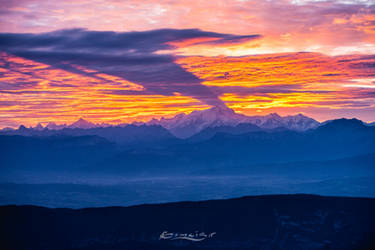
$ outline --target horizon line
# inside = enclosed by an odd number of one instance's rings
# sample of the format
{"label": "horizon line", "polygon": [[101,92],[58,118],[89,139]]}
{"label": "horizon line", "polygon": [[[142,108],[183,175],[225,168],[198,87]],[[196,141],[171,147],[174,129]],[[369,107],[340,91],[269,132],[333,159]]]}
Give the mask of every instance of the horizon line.
{"label": "horizon line", "polygon": [[[132,125],[136,125],[136,123],[142,123],[142,125],[146,125],[153,120],[159,121],[163,119],[172,119],[181,114],[189,115],[195,111],[203,111],[212,109],[217,106],[213,106],[206,109],[197,109],[187,113],[181,112],[175,114],[169,117],[165,117],[163,116],[159,118],[153,117],[145,121],[139,120],[135,120],[131,122],[121,121],[117,122],[104,122],[106,121],[98,122],[92,121],[91,119],[84,116],[81,116],[69,122],[64,123],[60,123],[55,121],[39,121],[34,124],[36,125],[24,125],[22,122],[15,126],[0,126],[0,131],[7,128],[16,130],[23,126],[30,129],[36,128],[40,124],[44,129],[49,123],[54,123],[58,126],[70,126],[80,120],[83,120],[96,126],[100,127],[100,125],[109,126]],[[312,119],[316,121],[321,124],[330,121],[342,119],[355,119],[360,121],[366,124],[370,124],[375,122],[375,120],[369,121],[363,120],[353,116],[351,117],[345,117],[343,116],[325,120],[321,119],[317,119],[311,116],[304,114],[304,112],[298,112],[291,114],[281,115],[277,112],[271,112],[266,114],[256,115],[248,115],[235,111],[227,106],[227,108],[234,111],[234,113],[243,115],[249,117],[263,117],[275,114],[282,118],[287,117],[291,117],[301,115]]]}

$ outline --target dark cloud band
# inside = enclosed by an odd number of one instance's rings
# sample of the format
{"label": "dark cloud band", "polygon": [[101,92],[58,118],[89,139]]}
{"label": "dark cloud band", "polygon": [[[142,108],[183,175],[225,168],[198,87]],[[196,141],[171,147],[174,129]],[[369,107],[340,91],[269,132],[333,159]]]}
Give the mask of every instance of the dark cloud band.
{"label": "dark cloud band", "polygon": [[70,29],[38,34],[20,34],[6,33],[0,34],[0,50],[58,68],[85,75],[90,74],[71,65],[80,65],[104,73],[113,75],[144,86],[147,94],[173,95],[177,92],[187,96],[191,96],[210,105],[220,106],[225,104],[209,88],[201,84],[201,80],[175,63],[172,55],[161,55],[154,53],[160,50],[167,50],[173,47],[170,42],[196,38],[218,38],[212,42],[204,42],[210,44],[235,43],[239,41],[259,38],[259,35],[239,36],[202,31],[198,29],[186,29],[182,30],[172,29],[164,29],[139,32],[108,32],[90,31],[82,29]]}

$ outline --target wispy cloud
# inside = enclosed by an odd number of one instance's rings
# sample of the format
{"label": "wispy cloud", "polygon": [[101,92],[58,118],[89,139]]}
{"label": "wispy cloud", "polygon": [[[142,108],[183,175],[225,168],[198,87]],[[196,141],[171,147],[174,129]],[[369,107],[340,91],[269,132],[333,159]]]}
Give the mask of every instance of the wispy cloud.
{"label": "wispy cloud", "polygon": [[172,43],[193,39],[213,38],[216,44],[253,39],[257,35],[247,36],[240,36],[202,31],[197,29],[179,30],[168,29],[139,32],[108,32],[90,31],[79,29],[72,29],[39,34],[16,34],[6,33],[0,34],[0,49],[10,54],[45,64],[55,68],[90,77],[101,78],[100,74],[94,74],[89,71],[84,71],[79,67],[83,67],[112,76],[117,83],[121,79],[142,86],[147,94],[154,94],[168,96],[174,95],[176,92],[186,96],[190,96],[210,105],[224,105],[220,99],[205,86],[201,84],[201,80],[193,74],[186,71],[174,62],[174,56],[157,54],[155,52],[173,47]]}
{"label": "wispy cloud", "polygon": [[6,1],[0,0],[0,108],[1,126],[20,123],[33,124],[41,119],[68,122],[83,115],[91,117],[96,121],[125,121],[142,120],[215,106],[226,105],[246,114],[277,112],[284,114],[303,112],[319,119],[334,118],[340,116],[354,116],[366,120],[374,120],[375,108],[373,81],[375,77],[375,2],[357,0],[293,1],[285,0],[235,1],[229,0],[207,1],[145,1],[131,0],[127,1],[107,0],[46,1],[34,0]]}
{"label": "wispy cloud", "polygon": [[86,0],[62,1],[55,0],[49,1],[31,0],[9,1],[3,0],[0,4],[0,30],[8,32],[47,32],[59,29],[69,29],[73,27],[81,27],[93,30],[112,31],[120,32],[137,30],[141,31],[164,28],[181,29],[197,28],[214,32],[244,35],[253,34],[262,34],[262,42],[257,49],[242,48],[236,51],[236,55],[245,54],[280,52],[310,51],[337,54],[359,52],[368,53],[369,49],[374,50],[375,8],[375,2],[371,0],[363,1],[334,0],[316,1],[264,0],[255,1],[229,0],[207,1],[200,0],[192,2],[187,0],[175,1],[161,1],[155,0],[145,1],[131,0],[127,1],[105,0],[90,1]]}

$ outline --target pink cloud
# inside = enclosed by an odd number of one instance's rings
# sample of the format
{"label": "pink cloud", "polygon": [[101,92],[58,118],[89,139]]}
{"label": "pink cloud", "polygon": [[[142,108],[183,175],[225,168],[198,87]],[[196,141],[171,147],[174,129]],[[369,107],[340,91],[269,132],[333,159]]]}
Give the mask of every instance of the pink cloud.
{"label": "pink cloud", "polygon": [[370,2],[354,1],[342,3],[338,0],[312,2],[306,1],[268,1],[264,0],[256,1],[235,1],[229,0],[207,1],[200,0],[192,2],[187,0],[177,1],[137,1],[99,0],[94,2],[86,0],[64,1],[53,0],[49,1],[24,0],[20,1],[2,1],[1,5],[0,30],[4,32],[45,32],[54,30],[81,27],[93,30],[130,31],[136,30],[140,31],[164,28],[175,28],[179,29],[194,28],[210,31],[243,35],[249,34],[260,34],[264,36],[263,51],[279,50],[279,52],[294,51],[314,51],[328,53],[335,47],[344,47],[336,50],[336,54],[353,52],[355,48],[366,46],[374,49],[375,37],[374,28],[375,4]]}

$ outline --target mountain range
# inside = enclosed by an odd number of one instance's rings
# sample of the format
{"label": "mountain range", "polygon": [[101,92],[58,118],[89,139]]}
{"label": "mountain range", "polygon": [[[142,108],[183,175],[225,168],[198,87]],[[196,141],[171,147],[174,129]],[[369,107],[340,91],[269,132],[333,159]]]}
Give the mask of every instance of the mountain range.
{"label": "mountain range", "polygon": [[[235,127],[240,124],[252,124],[257,126],[262,129],[270,129],[283,128],[298,131],[304,131],[318,127],[320,123],[313,119],[300,114],[292,116],[288,116],[282,117],[275,113],[264,116],[248,116],[234,112],[231,108],[227,108],[214,107],[209,109],[193,111],[189,114],[181,113],[172,118],[153,119],[145,123],[139,122],[134,123],[135,126],[148,125],[146,126],[157,125],[166,129],[175,136],[179,138],[188,138],[198,133],[207,128],[225,127]],[[46,129],[51,130],[59,130],[67,128],[72,129],[88,129],[108,127],[125,127],[131,124],[122,124],[112,125],[104,123],[96,124],[90,122],[82,118],[69,125],[64,124],[58,125],[53,122],[48,123],[45,127],[40,123],[32,129],[39,131]],[[19,130],[24,128],[24,126],[20,126]],[[11,131],[13,130],[5,129],[5,131]]]}
{"label": "mountain range", "polygon": [[282,127],[287,129],[299,131],[305,131],[319,126],[319,122],[313,119],[300,114],[293,116],[288,116],[282,117],[275,113],[264,116],[247,116],[242,114],[236,113],[230,108],[213,107],[205,110],[194,111],[187,115],[183,113],[169,119],[165,119],[163,118],[159,120],[153,119],[146,124],[160,125],[169,130],[171,133],[180,138],[187,138],[198,133],[204,129],[209,128],[225,126],[234,127],[238,125],[238,124],[247,123],[255,125],[263,129],[273,129]]}
{"label": "mountain range", "polygon": [[[69,128],[58,130],[39,130],[24,128],[0,133],[0,155],[3,163],[0,171],[4,174],[20,171],[29,171],[33,175],[40,175],[53,172],[57,176],[64,172],[101,175],[103,174],[127,176],[190,175],[225,173],[232,175],[241,175],[250,172],[256,167],[275,164],[279,166],[293,162],[304,162],[307,170],[313,161],[318,161],[321,171],[332,164],[327,161],[367,155],[375,153],[375,127],[367,126],[357,119],[338,119],[326,123],[316,128],[305,131],[294,131],[286,129],[263,129],[255,125],[247,123],[241,123],[233,127],[227,126],[209,127],[187,139],[179,139],[175,137],[167,130],[159,125],[127,125],[123,127],[91,128],[87,129]],[[366,158],[364,167],[368,170],[367,174],[372,174],[374,163],[374,157]],[[358,164],[353,162],[347,173],[352,176],[359,171],[363,172],[360,168],[355,168]],[[331,172],[333,178],[337,173],[337,169]]]}
{"label": "mountain range", "polygon": [[[118,204],[139,204],[149,202],[179,201],[187,199],[197,200],[230,197],[253,194],[306,192],[317,194],[349,195],[374,197],[375,155],[375,128],[356,119],[338,119],[324,122],[307,129],[313,122],[301,115],[286,118],[275,115],[257,118],[251,123],[244,117],[228,110],[209,109],[205,111],[198,111],[189,115],[181,115],[181,121],[177,122],[178,118],[170,118],[168,129],[154,121],[146,124],[120,124],[116,126],[101,124],[93,124],[82,119],[75,123],[54,129],[46,128],[41,125],[33,128],[22,126],[15,130],[3,129],[0,133],[0,183],[53,184],[62,184],[67,185],[85,183],[89,186],[80,186],[80,190],[52,185],[47,185],[48,193],[36,191],[29,186],[12,186],[0,188],[0,204],[9,204],[9,201],[29,201],[33,204],[48,205],[60,200],[60,204],[82,207],[85,204],[97,204],[98,196],[104,204],[111,200],[110,196],[116,196]],[[195,132],[189,138],[177,138],[172,132],[177,132],[172,128],[185,128]],[[111,184],[121,183],[118,187],[104,187],[103,183]],[[93,190],[91,185],[99,185],[101,188]],[[298,124],[306,129],[294,129]]]}
{"label": "mountain range", "polygon": [[[114,126],[91,123],[82,119],[58,129],[43,128],[39,125],[33,129],[21,126],[16,130],[0,130],[0,156],[2,160],[0,172],[4,181],[11,181],[24,176],[40,178],[48,175],[52,179],[67,175],[72,178],[78,174],[85,176],[93,175],[100,176],[109,175],[133,177],[142,176],[152,177],[156,176],[197,175],[242,175],[259,172],[270,174],[286,168],[290,173],[297,172],[302,168],[308,172],[315,169],[314,173],[325,172],[329,178],[334,178],[342,173],[352,176],[374,175],[375,158],[367,156],[375,154],[375,127],[368,125],[357,119],[340,119],[319,123],[312,119],[301,115],[283,117],[273,114],[261,117],[249,117],[236,113],[229,109],[212,108],[207,110],[195,111],[188,115],[181,114],[171,119],[153,120],[144,124],[121,124]],[[345,170],[339,171],[333,161],[343,161],[351,157],[357,157]],[[294,169],[286,166],[292,163],[296,163]],[[193,134],[187,138],[188,134]]]}
{"label": "mountain range", "polygon": [[[96,124],[81,118],[70,124],[57,124],[51,121],[44,126],[40,122],[34,127],[27,128],[21,124],[18,129],[6,128],[0,130],[0,134],[37,135],[48,135],[55,134],[59,131],[57,134],[71,134],[71,130],[77,130],[73,134],[77,135],[79,130],[87,130],[108,128],[126,128],[143,127],[143,131],[147,127],[154,128],[158,126],[165,129],[161,134],[167,134],[169,133],[175,137],[182,139],[190,138],[194,140],[206,139],[219,132],[234,134],[240,134],[245,132],[288,130],[302,132],[317,128],[332,121],[330,120],[321,123],[311,118],[301,114],[286,116],[281,116],[276,113],[272,113],[264,116],[248,116],[234,112],[231,108],[214,107],[206,110],[198,110],[194,111],[189,114],[181,113],[171,118],[153,119],[147,122],[135,122],[131,124],[124,123],[116,124],[100,123]],[[122,137],[121,129],[117,129],[117,136]],[[375,122],[371,123],[362,123],[368,126],[374,126]],[[94,134],[87,131],[80,134],[84,135]]]}

